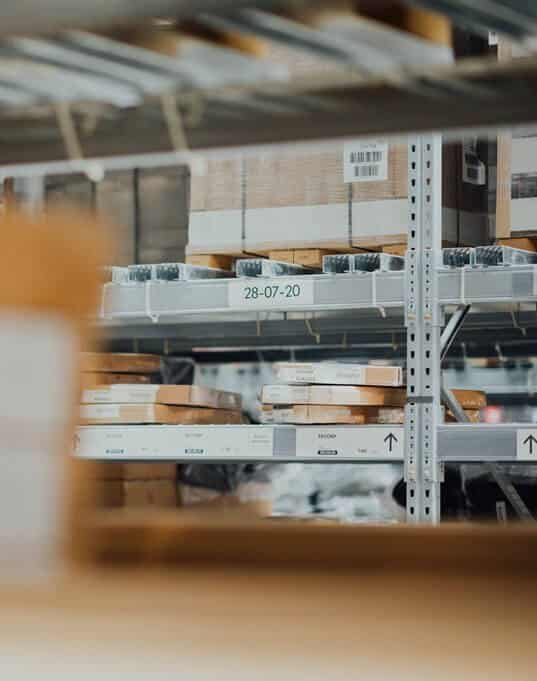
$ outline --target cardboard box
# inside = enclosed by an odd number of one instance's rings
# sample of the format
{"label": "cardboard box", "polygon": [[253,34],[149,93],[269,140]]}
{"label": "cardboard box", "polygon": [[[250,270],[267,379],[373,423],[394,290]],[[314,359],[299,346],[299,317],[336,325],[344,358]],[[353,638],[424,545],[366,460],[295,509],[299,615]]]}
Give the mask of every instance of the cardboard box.
{"label": "cardboard box", "polygon": [[262,403],[288,405],[301,404],[365,406],[404,406],[406,399],[406,393],[405,389],[390,388],[343,386],[314,386],[280,385],[268,385],[263,387],[262,396]]}
{"label": "cardboard box", "polygon": [[81,400],[82,404],[105,404],[109,405],[128,404],[138,404],[143,405],[154,404],[196,406],[217,409],[240,410],[241,406],[241,398],[239,394],[206,388],[200,386],[182,385],[149,385],[145,386],[127,385],[113,385],[84,391]]}
{"label": "cardboard box", "polygon": [[406,237],[408,217],[407,194],[407,158],[406,145],[383,145],[386,169],[386,180],[346,182],[344,178],[345,160],[353,151],[338,145],[329,151],[315,154],[269,154],[244,160],[210,162],[205,177],[192,177],[191,208],[187,253],[219,253],[224,254],[259,253],[277,249],[309,248],[348,249],[365,245],[400,242]]}
{"label": "cardboard box", "polygon": [[177,464],[173,463],[127,463],[105,462],[100,461],[96,470],[97,479],[104,481],[123,481],[146,480],[175,480],[177,476]]}
{"label": "cardboard box", "polygon": [[455,389],[451,391],[458,401],[461,407],[466,410],[478,410],[486,406],[487,402],[486,394],[480,391]]}
{"label": "cardboard box", "polygon": [[347,363],[331,363],[305,362],[299,363],[284,362],[275,364],[274,368],[276,376],[282,383],[315,384],[350,385],[391,386],[397,387],[403,385],[403,369],[399,367],[362,365]]}
{"label": "cardboard box", "polygon": [[375,424],[404,424],[404,408],[390,408],[360,407],[325,405],[297,405],[283,406],[263,405],[263,421],[267,423],[282,424],[316,424],[320,425],[329,424],[347,424],[352,425]]}
{"label": "cardboard box", "polygon": [[148,507],[173,508],[178,506],[178,499],[177,486],[175,481],[165,480],[147,480],[143,481],[126,481],[123,483],[124,501],[125,508],[144,508]]}
{"label": "cardboard box", "polygon": [[151,384],[151,376],[144,374],[137,374],[94,372],[83,372],[81,376],[82,390],[91,389],[104,385],[123,384]]}
{"label": "cardboard box", "polygon": [[366,420],[366,415],[363,407],[355,407],[326,405],[322,406],[314,405],[285,405],[281,406],[263,405],[262,410],[262,419],[264,423],[271,424],[352,424],[356,425],[365,424]]}
{"label": "cardboard box", "polygon": [[88,404],[81,405],[80,416],[81,425],[134,424],[155,424],[178,425],[240,424],[244,421],[240,410],[215,409],[202,407],[196,408],[158,404]]}
{"label": "cardboard box", "polygon": [[[464,409],[465,413],[471,423],[480,423],[481,419],[480,414],[481,414],[480,410],[476,409]],[[452,423],[457,421],[452,413],[448,411],[445,418],[446,423]]]}
{"label": "cardboard box", "polygon": [[145,374],[157,373],[160,372],[160,357],[155,355],[132,353],[112,353],[84,352],[82,355],[82,372],[112,373]]}

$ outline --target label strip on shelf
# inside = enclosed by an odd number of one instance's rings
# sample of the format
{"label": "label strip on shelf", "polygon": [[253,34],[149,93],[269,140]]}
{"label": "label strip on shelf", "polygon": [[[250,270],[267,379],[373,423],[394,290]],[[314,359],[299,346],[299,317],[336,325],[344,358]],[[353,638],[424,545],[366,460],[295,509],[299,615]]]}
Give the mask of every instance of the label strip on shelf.
{"label": "label strip on shelf", "polygon": [[400,426],[388,427],[369,427],[365,426],[347,427],[343,426],[333,427],[318,427],[310,426],[296,428],[296,452],[298,458],[316,459],[329,457],[334,459],[359,460],[373,460],[402,461],[404,454],[404,428]]}
{"label": "label strip on shelf", "polygon": [[516,435],[516,458],[518,461],[533,462],[537,462],[537,428],[525,428],[523,429],[518,429]]}
{"label": "label strip on shelf", "polygon": [[[402,461],[404,449],[404,428],[400,426],[389,427],[369,426],[299,427],[287,426],[154,426],[88,426],[79,428],[75,439],[74,454],[80,458],[103,460],[129,460],[136,461],[181,460],[190,459],[199,461],[216,459],[225,460],[244,459],[252,461],[273,460],[323,460],[342,459],[348,461]],[[279,428],[281,437],[276,443],[276,432]]]}

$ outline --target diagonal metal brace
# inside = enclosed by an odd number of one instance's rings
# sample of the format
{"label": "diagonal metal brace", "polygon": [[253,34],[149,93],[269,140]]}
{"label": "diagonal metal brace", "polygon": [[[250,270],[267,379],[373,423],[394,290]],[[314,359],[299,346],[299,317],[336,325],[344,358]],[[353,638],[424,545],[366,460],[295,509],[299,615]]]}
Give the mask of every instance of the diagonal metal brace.
{"label": "diagonal metal brace", "polygon": [[[534,518],[516,489],[498,465],[490,463],[484,466],[486,471],[490,474],[516,512],[519,518],[526,521],[534,521]],[[460,305],[452,316],[441,335],[441,358],[444,359],[467,315],[470,309],[470,305]],[[451,390],[442,385],[441,390],[441,401],[451,411],[457,422],[464,423],[470,422],[468,417]]]}

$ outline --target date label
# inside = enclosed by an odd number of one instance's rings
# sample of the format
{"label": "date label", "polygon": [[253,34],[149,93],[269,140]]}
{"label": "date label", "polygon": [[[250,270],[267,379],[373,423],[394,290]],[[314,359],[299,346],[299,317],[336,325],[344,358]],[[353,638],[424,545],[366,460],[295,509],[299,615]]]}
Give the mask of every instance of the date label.
{"label": "date label", "polygon": [[235,308],[256,308],[260,309],[273,308],[302,307],[314,304],[314,282],[305,276],[298,276],[290,278],[250,279],[232,281],[229,285],[229,306]]}

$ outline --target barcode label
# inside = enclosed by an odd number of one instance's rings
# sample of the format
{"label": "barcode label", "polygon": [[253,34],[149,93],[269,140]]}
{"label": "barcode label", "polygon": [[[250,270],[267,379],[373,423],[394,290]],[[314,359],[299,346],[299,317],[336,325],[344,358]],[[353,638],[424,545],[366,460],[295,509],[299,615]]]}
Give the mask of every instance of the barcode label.
{"label": "barcode label", "polygon": [[381,162],[383,155],[381,151],[350,151],[350,162],[354,164],[367,163],[377,163]]}
{"label": "barcode label", "polygon": [[368,141],[366,142],[353,142],[345,144],[344,149],[344,183],[354,182],[381,181],[388,179],[388,144],[380,141]]}
{"label": "barcode label", "polygon": [[380,173],[380,165],[368,165],[366,166],[355,166],[354,170],[355,172],[355,177],[360,178],[367,178],[371,177],[374,178],[378,178]]}

